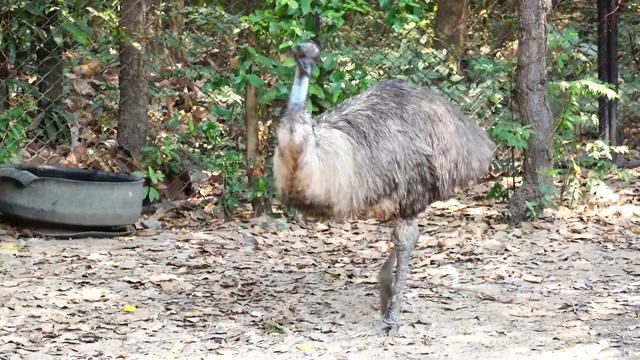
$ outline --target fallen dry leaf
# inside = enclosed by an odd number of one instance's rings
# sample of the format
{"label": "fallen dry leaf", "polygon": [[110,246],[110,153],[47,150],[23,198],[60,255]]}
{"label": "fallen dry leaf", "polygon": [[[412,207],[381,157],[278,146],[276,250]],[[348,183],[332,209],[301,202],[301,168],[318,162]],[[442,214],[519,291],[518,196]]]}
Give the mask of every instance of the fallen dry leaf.
{"label": "fallen dry leaf", "polygon": [[97,301],[101,299],[103,295],[103,293],[100,289],[94,288],[85,288],[81,290],[80,295],[82,298],[88,301]]}
{"label": "fallen dry leaf", "polygon": [[[553,217],[512,227],[502,224],[505,203],[482,204],[460,196],[455,201],[441,202],[420,216],[420,238],[412,257],[398,342],[385,344],[382,336],[367,331],[379,318],[378,271],[389,251],[391,224],[371,221],[304,223],[266,217],[253,220],[218,222],[199,210],[153,209],[146,217],[154,216],[164,226],[158,231],[142,230],[128,239],[13,240],[9,231],[0,241],[29,250],[22,254],[10,249],[0,253],[0,297],[16,291],[11,300],[0,306],[0,354],[28,354],[34,358],[105,357],[109,356],[190,359],[213,357],[237,359],[346,358],[513,358],[513,344],[518,344],[518,356],[535,358],[540,356],[585,358],[584,346],[598,345],[602,339],[613,345],[596,354],[599,359],[634,358],[634,344],[639,342],[635,296],[640,290],[637,231],[640,220],[629,210],[577,208],[555,211]],[[640,193],[632,189],[627,200],[632,205]],[[447,339],[446,347],[436,339]]]}
{"label": "fallen dry leaf", "polygon": [[314,347],[312,342],[307,342],[302,344],[297,344],[295,347],[299,350],[303,351],[308,350]]}
{"label": "fallen dry leaf", "polygon": [[13,244],[9,243],[2,243],[4,244],[0,244],[0,249],[3,250],[13,251],[22,253],[27,251],[25,248],[19,247]]}
{"label": "fallen dry leaf", "polygon": [[489,226],[495,230],[501,230],[503,231],[508,229],[509,227],[509,225],[507,224],[493,224]]}
{"label": "fallen dry leaf", "polygon": [[494,239],[489,239],[485,241],[484,241],[482,245],[483,247],[493,251],[503,251],[506,249],[506,245],[502,242]]}
{"label": "fallen dry leaf", "polygon": [[171,349],[171,353],[174,354],[179,354],[184,350],[185,344],[181,342],[176,342]]}
{"label": "fallen dry leaf", "polygon": [[528,282],[535,283],[541,283],[543,280],[543,278],[538,276],[534,276],[529,274],[524,274],[522,277],[522,279]]}
{"label": "fallen dry leaf", "polygon": [[155,283],[160,282],[175,280],[179,280],[179,277],[173,274],[160,274],[156,275],[152,275],[150,278],[150,281]]}
{"label": "fallen dry leaf", "polygon": [[13,297],[18,290],[17,289],[12,292],[8,294],[1,296],[0,297],[0,307],[4,307]]}

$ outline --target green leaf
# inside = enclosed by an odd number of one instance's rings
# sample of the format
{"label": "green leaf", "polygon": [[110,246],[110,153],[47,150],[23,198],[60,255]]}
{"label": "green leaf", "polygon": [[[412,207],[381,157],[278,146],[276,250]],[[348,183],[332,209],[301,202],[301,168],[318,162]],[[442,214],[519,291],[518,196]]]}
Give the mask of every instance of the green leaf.
{"label": "green leaf", "polygon": [[[331,108],[333,104],[328,100],[324,99],[319,99],[319,100],[315,102],[324,109],[329,109]],[[334,101],[335,103],[335,100]]]}
{"label": "green leaf", "polygon": [[367,76],[368,75],[365,69],[359,68],[354,70],[353,70],[351,74],[355,80],[360,80],[358,81],[365,79]]}
{"label": "green leaf", "polygon": [[329,78],[332,82],[332,87],[336,85],[336,83],[338,83],[337,85],[340,86],[340,84],[345,77],[344,73],[341,71],[340,72],[339,70],[331,72]]}
{"label": "green leaf", "polygon": [[298,9],[299,5],[297,1],[295,0],[287,0],[287,4],[288,4],[290,9],[294,9],[292,10]]}
{"label": "green leaf", "polygon": [[153,202],[159,199],[160,197],[159,192],[153,187],[149,187],[149,191],[148,195],[150,203],[151,202]]}
{"label": "green leaf", "polygon": [[238,67],[237,72],[243,74],[241,73],[245,73],[253,63],[253,60],[246,60]]}
{"label": "green leaf", "polygon": [[149,177],[151,181],[154,185],[158,183],[158,178],[156,177],[156,173],[152,171],[148,174],[150,175]]}
{"label": "green leaf", "polygon": [[86,33],[85,33],[77,27],[76,27],[74,23],[69,21],[66,21],[61,24],[62,28],[66,31],[71,34],[74,39],[85,46],[90,46],[91,42],[89,38]]}
{"label": "green leaf", "polygon": [[388,26],[392,26],[394,21],[396,18],[396,13],[397,9],[395,6],[388,11],[387,12],[385,16],[385,22]]}
{"label": "green leaf", "polygon": [[321,66],[325,69],[333,69],[336,67],[338,58],[338,54],[332,53],[328,53],[322,61],[322,65]]}
{"label": "green leaf", "polygon": [[328,90],[330,94],[334,95],[337,94],[339,95],[342,90],[342,81],[338,81],[334,82],[330,85]]}
{"label": "green leaf", "polygon": [[309,94],[312,94],[317,96],[321,99],[323,99],[325,98],[325,94],[323,90],[319,85],[315,84],[311,84],[309,87]]}
{"label": "green leaf", "polygon": [[382,9],[383,10],[387,10],[390,6],[392,4],[392,0],[379,0],[379,4]]}
{"label": "green leaf", "polygon": [[[223,119],[227,120],[231,119],[233,115],[232,111],[217,106],[210,109],[210,112],[214,114]],[[208,123],[206,124],[210,124],[212,123]],[[214,124],[210,125],[213,126],[213,125]]]}
{"label": "green leaf", "polygon": [[95,35],[92,28],[83,20],[76,20],[75,24],[80,30],[88,36],[88,37],[93,38],[95,37]]}
{"label": "green leaf", "polygon": [[313,108],[313,104],[310,98],[307,98],[305,103],[305,107],[306,111],[311,112]]}
{"label": "green leaf", "polygon": [[245,77],[247,81],[251,83],[254,86],[259,89],[263,87],[265,85],[265,81],[258,76],[254,74],[247,74]]}
{"label": "green leaf", "polygon": [[277,98],[281,95],[281,92],[277,89],[271,89],[260,97],[259,102],[262,105],[264,105],[271,102]]}
{"label": "green leaf", "polygon": [[393,27],[396,32],[400,32],[402,29],[404,25],[404,23],[403,19],[399,18],[396,18],[393,22]]}
{"label": "green leaf", "polygon": [[138,170],[137,170],[133,172],[133,174],[142,178],[147,178],[148,174],[142,171]]}
{"label": "green leaf", "polygon": [[21,127],[17,126],[11,126],[9,130],[10,135],[12,135],[13,139],[14,139],[18,140],[22,138],[21,129]]}
{"label": "green leaf", "polygon": [[286,67],[292,67],[296,66],[295,59],[293,57],[289,57],[281,64]]}
{"label": "green leaf", "polygon": [[309,14],[311,11],[311,0],[301,0],[301,8],[303,15]]}
{"label": "green leaf", "polygon": [[272,59],[263,55],[259,55],[259,54],[255,56],[255,58],[257,62],[265,67],[270,67],[277,63]]}
{"label": "green leaf", "polygon": [[171,118],[167,124],[168,127],[178,127],[180,124],[180,115],[177,113]]}
{"label": "green leaf", "polygon": [[454,83],[455,83],[463,79],[463,77],[457,74],[453,74],[455,75],[451,76],[450,80]]}
{"label": "green leaf", "polygon": [[48,136],[53,139],[56,138],[57,132],[54,122],[50,121],[46,121],[45,129],[47,133]]}

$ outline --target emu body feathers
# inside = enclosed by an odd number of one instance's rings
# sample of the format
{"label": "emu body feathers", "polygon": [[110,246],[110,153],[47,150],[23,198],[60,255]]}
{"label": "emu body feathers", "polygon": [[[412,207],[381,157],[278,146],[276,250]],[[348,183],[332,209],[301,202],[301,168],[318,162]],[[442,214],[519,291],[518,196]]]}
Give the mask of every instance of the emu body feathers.
{"label": "emu body feathers", "polygon": [[391,236],[394,246],[380,272],[380,299],[383,321],[373,328],[388,330],[389,335],[394,336],[398,330],[402,296],[405,289],[411,254],[419,238],[419,231],[416,218],[431,202],[448,199],[456,187],[481,177],[486,171],[493,158],[494,145],[485,132],[440,96],[422,87],[399,80],[388,80],[374,86],[313,119],[304,109],[311,71],[321,51],[314,43],[306,42],[293,47],[297,67],[288,105],[277,130],[278,144],[275,151],[273,165],[276,188],[283,203],[307,213],[343,220],[349,217],[373,217],[383,220],[397,220]]}
{"label": "emu body feathers", "polygon": [[484,131],[441,97],[422,87],[399,80],[389,80],[378,84],[355,96],[313,119],[307,112],[294,109],[286,109],[277,133],[278,143],[274,158],[274,174],[277,191],[285,204],[313,214],[320,214],[341,220],[350,217],[373,217],[383,220],[416,216],[432,202],[446,199],[451,196],[455,187],[483,176],[490,163],[494,146]]}

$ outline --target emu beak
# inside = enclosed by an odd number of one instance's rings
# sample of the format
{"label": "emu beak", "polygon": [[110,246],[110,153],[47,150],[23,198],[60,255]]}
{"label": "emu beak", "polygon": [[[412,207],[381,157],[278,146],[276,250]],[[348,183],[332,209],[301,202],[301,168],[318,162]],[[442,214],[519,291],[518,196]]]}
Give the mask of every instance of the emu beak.
{"label": "emu beak", "polygon": [[298,67],[305,76],[310,77],[311,77],[315,63],[313,60],[302,57],[295,56],[296,63]]}
{"label": "emu beak", "polygon": [[313,60],[307,59],[301,59],[297,62],[300,68],[307,77],[311,77],[313,70],[314,64]]}

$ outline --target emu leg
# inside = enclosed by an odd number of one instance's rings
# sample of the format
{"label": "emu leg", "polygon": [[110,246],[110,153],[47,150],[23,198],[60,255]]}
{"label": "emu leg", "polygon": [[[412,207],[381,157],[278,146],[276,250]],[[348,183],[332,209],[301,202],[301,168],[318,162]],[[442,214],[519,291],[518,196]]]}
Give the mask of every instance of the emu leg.
{"label": "emu leg", "polygon": [[[406,281],[410,265],[411,255],[417,243],[419,236],[417,221],[414,217],[413,219],[405,219],[397,222],[392,233],[392,240],[394,243],[394,251],[391,252],[380,273],[381,284],[381,305],[389,304],[386,308],[381,309],[384,314],[380,323],[373,328],[376,330],[386,330],[388,335],[392,337],[397,335],[399,327],[399,321],[402,304],[402,298],[404,294],[406,286]],[[385,300],[385,290],[390,288],[389,281],[382,280],[389,277],[390,265],[395,254],[396,261],[396,270],[391,301]]]}
{"label": "emu leg", "polygon": [[388,256],[380,271],[378,278],[379,287],[380,295],[380,309],[383,316],[384,316],[388,308],[393,296],[393,271],[397,261],[396,252],[394,247],[389,252]]}

